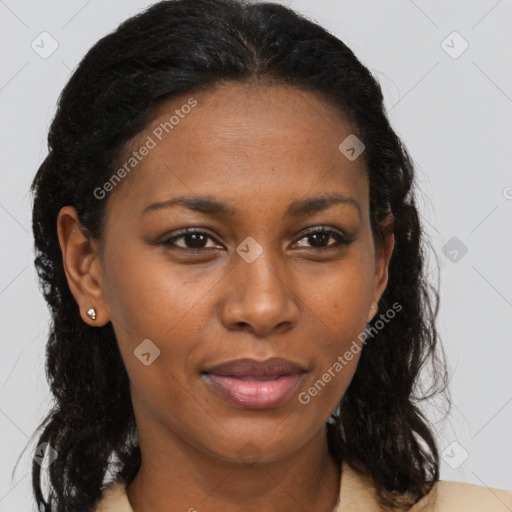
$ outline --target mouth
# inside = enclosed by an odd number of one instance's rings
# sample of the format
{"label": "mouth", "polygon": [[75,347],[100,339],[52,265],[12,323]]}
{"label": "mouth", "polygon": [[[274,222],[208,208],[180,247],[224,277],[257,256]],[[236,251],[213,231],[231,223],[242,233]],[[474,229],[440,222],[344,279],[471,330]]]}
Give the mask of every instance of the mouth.
{"label": "mouth", "polygon": [[249,359],[240,359],[217,365],[201,372],[210,390],[225,399],[231,404],[243,409],[265,409],[279,407],[293,394],[306,371],[302,366],[282,358],[273,358],[262,362]]}

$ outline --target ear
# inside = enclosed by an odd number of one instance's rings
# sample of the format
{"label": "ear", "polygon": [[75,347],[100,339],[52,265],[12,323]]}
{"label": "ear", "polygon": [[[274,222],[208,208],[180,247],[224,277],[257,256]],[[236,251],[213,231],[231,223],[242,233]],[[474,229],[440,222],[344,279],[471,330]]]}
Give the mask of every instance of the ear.
{"label": "ear", "polygon": [[[63,264],[69,288],[79,307],[82,320],[92,326],[102,326],[110,321],[103,293],[103,283],[98,251],[98,243],[90,236],[85,228],[80,223],[76,210],[69,205],[60,210],[57,220],[57,226],[59,241],[63,258]],[[96,319],[92,320],[86,313],[90,308],[94,308],[96,312]]]}
{"label": "ear", "polygon": [[373,302],[376,306],[371,308],[368,317],[368,323],[377,314],[378,308],[378,302],[385,290],[388,282],[388,270],[389,264],[394,248],[394,236],[393,231],[394,217],[390,211],[381,223],[381,231],[382,235],[381,239],[377,238],[376,256],[373,289]]}

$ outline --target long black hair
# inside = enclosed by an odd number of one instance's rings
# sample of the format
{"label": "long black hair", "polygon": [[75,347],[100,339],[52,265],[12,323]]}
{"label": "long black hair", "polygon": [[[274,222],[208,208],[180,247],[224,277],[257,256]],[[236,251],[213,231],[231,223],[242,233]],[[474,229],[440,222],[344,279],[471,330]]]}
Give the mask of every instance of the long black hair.
{"label": "long black hair", "polygon": [[[327,424],[329,448],[333,457],[372,477],[382,506],[391,510],[406,510],[426,493],[439,478],[439,457],[432,426],[420,409],[422,401],[435,395],[448,396],[446,367],[435,324],[440,299],[436,288],[429,283],[426,268],[426,239],[415,202],[413,161],[389,124],[379,83],[343,42],[314,22],[281,5],[240,0],[164,0],[122,23],[116,30],[96,43],[82,60],[59,97],[57,111],[48,134],[48,153],[32,182],[35,262],[43,293],[52,315],[46,353],[46,373],[55,404],[39,427],[38,447],[47,442],[58,456],[47,468],[49,496],[43,497],[41,465],[35,459],[31,468],[34,497],[41,512],[92,511],[110,479],[132,480],[142,464],[127,375],[111,323],[94,328],[82,321],[65,277],[55,221],[62,206],[73,205],[90,236],[101,240],[106,201],[92,193],[112,176],[129,141],[145,127],[160,104],[170,98],[230,82],[244,82],[255,78],[320,94],[347,119],[365,146],[364,161],[370,187],[370,213],[373,236],[381,236],[379,224],[388,209],[393,212],[395,247],[389,266],[389,283],[379,302],[379,311],[391,310],[396,303],[403,308],[385,327],[376,330],[364,347],[351,385]],[[419,385],[420,370],[427,367],[431,378],[429,389]],[[369,327],[380,320],[377,314]]]}

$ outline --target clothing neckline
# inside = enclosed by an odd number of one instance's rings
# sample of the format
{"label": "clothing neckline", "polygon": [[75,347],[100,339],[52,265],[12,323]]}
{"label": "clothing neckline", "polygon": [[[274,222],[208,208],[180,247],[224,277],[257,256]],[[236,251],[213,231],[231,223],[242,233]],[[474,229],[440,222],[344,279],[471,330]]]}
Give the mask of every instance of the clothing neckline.
{"label": "clothing neckline", "polygon": [[[352,468],[347,461],[342,461],[340,475],[340,491],[338,500],[332,512],[359,512],[363,510],[366,512],[381,512],[372,480],[368,475],[361,474]],[[110,483],[104,491],[95,511],[96,512],[133,512],[126,492],[127,482],[123,480],[117,480]],[[430,493],[420,499],[421,505],[426,504],[429,499]],[[414,505],[412,510],[416,510]]]}

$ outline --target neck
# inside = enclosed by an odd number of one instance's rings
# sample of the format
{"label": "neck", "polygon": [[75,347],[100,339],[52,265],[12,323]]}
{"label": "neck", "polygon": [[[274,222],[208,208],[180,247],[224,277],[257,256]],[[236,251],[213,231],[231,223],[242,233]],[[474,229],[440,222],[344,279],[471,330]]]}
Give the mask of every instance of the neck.
{"label": "neck", "polygon": [[321,430],[299,449],[284,459],[250,463],[222,459],[193,447],[177,437],[166,435],[164,449],[161,436],[145,436],[139,425],[139,439],[142,456],[142,464],[135,478],[127,488],[127,496],[134,512],[189,511],[222,510],[226,512],[252,511],[265,512],[297,511],[312,510],[316,512],[332,512],[338,500],[340,488],[340,469],[328,451],[326,429]]}

